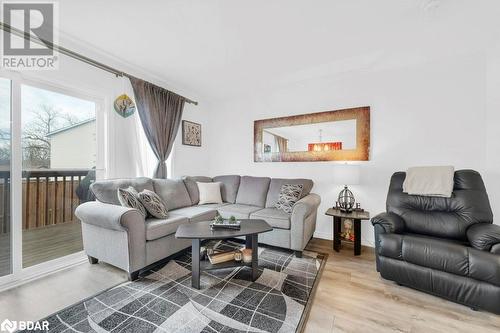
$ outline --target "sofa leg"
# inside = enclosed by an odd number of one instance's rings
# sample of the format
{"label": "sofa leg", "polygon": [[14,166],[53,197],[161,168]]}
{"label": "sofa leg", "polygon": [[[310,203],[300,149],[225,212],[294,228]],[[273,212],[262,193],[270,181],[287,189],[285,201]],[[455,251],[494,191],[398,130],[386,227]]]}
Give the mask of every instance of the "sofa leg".
{"label": "sofa leg", "polygon": [[128,272],[128,280],[130,281],[134,281],[138,279],[139,275],[139,271],[134,271],[136,272]]}
{"label": "sofa leg", "polygon": [[293,251],[295,252],[295,256],[298,258],[302,258],[302,251]]}
{"label": "sofa leg", "polygon": [[96,264],[98,263],[98,259],[94,257],[90,256],[88,256],[89,263],[92,264]]}

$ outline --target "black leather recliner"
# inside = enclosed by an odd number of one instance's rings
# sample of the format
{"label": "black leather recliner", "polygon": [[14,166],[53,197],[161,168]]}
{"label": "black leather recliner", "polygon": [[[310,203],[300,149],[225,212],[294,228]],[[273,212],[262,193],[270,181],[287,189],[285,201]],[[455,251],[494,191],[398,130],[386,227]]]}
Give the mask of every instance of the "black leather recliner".
{"label": "black leather recliner", "polygon": [[481,309],[500,314],[500,226],[492,224],[493,217],[489,201],[482,178],[478,172],[471,170],[461,170],[455,172],[452,198],[417,196],[403,193],[402,188],[405,172],[397,172],[392,176],[387,199],[387,212],[376,216],[371,220],[375,230],[376,258],[377,269],[383,278],[477,309]]}

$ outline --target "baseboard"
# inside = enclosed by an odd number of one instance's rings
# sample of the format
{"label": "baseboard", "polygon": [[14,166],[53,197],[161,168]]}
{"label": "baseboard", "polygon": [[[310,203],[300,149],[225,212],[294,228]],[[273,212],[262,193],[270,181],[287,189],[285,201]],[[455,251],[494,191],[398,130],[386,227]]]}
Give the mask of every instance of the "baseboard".
{"label": "baseboard", "polygon": [[[316,238],[333,241],[333,236],[331,233],[315,232],[313,235],[314,238]],[[367,241],[363,242],[363,236],[362,239],[362,246],[367,247],[374,248],[374,244],[368,243]]]}
{"label": "baseboard", "polygon": [[2,277],[4,281],[0,280],[0,292],[5,291],[44,277],[81,264],[87,261],[87,257],[82,250],[81,252],[71,254],[65,257],[59,258],[31,267],[24,269],[24,271],[20,272],[16,275],[10,275]]}
{"label": "baseboard", "polygon": [[313,235],[314,238],[316,238],[328,240],[333,240],[333,235],[330,233],[315,232]]}

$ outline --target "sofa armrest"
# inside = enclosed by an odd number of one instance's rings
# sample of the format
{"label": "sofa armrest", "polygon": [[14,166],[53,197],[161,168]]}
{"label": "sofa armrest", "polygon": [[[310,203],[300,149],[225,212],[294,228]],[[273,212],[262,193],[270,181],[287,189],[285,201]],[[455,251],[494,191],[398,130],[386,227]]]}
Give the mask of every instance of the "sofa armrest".
{"label": "sofa armrest", "polygon": [[377,226],[377,225],[381,226],[386,233],[402,233],[405,228],[405,223],[402,217],[392,212],[382,213],[375,216],[371,220],[373,226]]}
{"label": "sofa armrest", "polygon": [[84,203],[78,206],[75,211],[75,215],[84,223],[90,224],[107,229],[120,231],[131,230],[141,225],[145,228],[145,219],[136,209],[94,201]]}
{"label": "sofa armrest", "polygon": [[[114,265],[123,269],[130,273],[135,272],[146,266],[146,227],[145,218],[135,209],[95,201],[83,203],[76,208],[75,215],[82,221],[84,247],[87,254]],[[122,239],[125,236],[127,246],[123,247]]]}
{"label": "sofa armrest", "polygon": [[319,206],[321,202],[320,196],[314,193],[311,193],[297,201],[293,207],[291,219],[293,225],[293,221],[302,221],[308,216],[312,213],[316,211]]}
{"label": "sofa armrest", "polygon": [[320,196],[314,193],[310,193],[295,203],[290,219],[291,224],[290,227],[290,249],[298,251],[302,251],[309,241],[315,231],[317,210],[321,202]]}
{"label": "sofa armrest", "polygon": [[480,223],[470,226],[467,230],[467,237],[471,246],[479,250],[487,251],[491,251],[495,245],[495,253],[497,248],[496,244],[500,244],[500,226],[498,225],[486,223]]}

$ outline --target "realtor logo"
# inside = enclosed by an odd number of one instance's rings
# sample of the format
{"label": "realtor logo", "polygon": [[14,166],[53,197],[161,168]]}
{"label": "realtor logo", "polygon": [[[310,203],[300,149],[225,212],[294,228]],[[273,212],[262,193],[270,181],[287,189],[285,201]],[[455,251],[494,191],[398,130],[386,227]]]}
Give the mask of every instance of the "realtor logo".
{"label": "realtor logo", "polygon": [[[54,28],[57,17],[57,3],[53,2],[18,2],[4,1],[2,4],[2,19],[3,23],[18,32],[18,34],[4,30],[3,32],[2,51],[2,59],[1,64],[3,68],[17,70],[45,70],[56,69],[57,61],[57,57],[54,51],[50,46],[57,42],[56,40],[57,34]],[[32,36],[43,43],[31,41],[20,36],[19,33],[26,35]]]}

